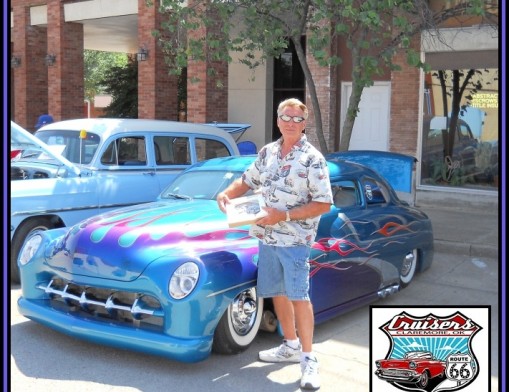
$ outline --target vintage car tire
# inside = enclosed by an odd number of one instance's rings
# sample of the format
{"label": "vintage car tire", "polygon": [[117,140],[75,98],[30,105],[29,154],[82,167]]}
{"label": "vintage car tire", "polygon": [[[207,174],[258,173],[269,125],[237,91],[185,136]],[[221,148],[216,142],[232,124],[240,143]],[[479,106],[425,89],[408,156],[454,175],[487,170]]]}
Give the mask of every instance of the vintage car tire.
{"label": "vintage car tire", "polygon": [[237,295],[222,316],[216,328],[212,348],[214,352],[221,354],[237,354],[247,349],[254,340],[258,332],[262,318],[263,312],[263,298],[257,298],[256,293],[256,288],[251,288],[244,291]]}
{"label": "vintage car tire", "polygon": [[410,254],[412,257],[405,256],[405,260],[403,262],[400,272],[400,281],[402,288],[406,287],[410,284],[414,277],[417,269],[418,261],[418,257],[419,253],[417,249],[414,249]]}
{"label": "vintage car tire", "polygon": [[24,243],[28,236],[35,232],[48,230],[52,228],[52,225],[49,219],[45,218],[37,218],[35,219],[31,219],[27,221],[22,223],[18,229],[13,239],[12,245],[12,249],[10,266],[11,282],[16,283],[20,283],[20,276],[19,269],[17,263],[17,258],[22,247]]}
{"label": "vintage car tire", "polygon": [[421,376],[421,378],[419,382],[415,384],[420,388],[426,388],[429,382],[429,373],[426,371],[424,371]]}

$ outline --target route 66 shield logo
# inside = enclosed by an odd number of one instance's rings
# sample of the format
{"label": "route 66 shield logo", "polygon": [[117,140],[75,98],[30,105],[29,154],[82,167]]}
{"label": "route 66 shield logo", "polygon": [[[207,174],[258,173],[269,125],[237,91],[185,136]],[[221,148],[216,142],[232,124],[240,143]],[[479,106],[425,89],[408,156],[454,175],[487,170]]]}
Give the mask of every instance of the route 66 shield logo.
{"label": "route 66 shield logo", "polygon": [[382,324],[379,328],[390,340],[389,350],[384,358],[375,358],[375,364],[374,377],[391,385],[387,390],[422,391],[428,392],[453,391],[465,388],[478,377],[480,370],[480,365],[473,350],[472,339],[483,328],[470,318],[458,311],[442,316],[430,313],[419,317],[403,311]]}
{"label": "route 66 shield logo", "polygon": [[458,382],[458,386],[464,384],[475,377],[477,373],[476,371],[477,367],[475,362],[471,355],[459,352],[455,354],[450,354],[447,358],[446,375],[449,380],[456,381]]}

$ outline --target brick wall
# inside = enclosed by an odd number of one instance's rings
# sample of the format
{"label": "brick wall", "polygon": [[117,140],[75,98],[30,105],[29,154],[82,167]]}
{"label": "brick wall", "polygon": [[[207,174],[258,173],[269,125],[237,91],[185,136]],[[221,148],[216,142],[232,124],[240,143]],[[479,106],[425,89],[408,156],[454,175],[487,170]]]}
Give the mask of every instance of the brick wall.
{"label": "brick wall", "polygon": [[12,8],[13,17],[21,23],[14,23],[13,32],[13,42],[11,51],[11,55],[20,58],[21,62],[20,66],[16,68],[10,68],[12,75],[13,85],[15,89],[14,96],[14,104],[13,119],[21,126],[30,131],[34,131],[38,116],[48,112],[48,95],[47,91],[48,75],[48,71],[44,61],[44,56],[46,55],[47,39],[47,32],[46,28],[40,27],[25,28],[30,22],[30,8],[22,4]]}
{"label": "brick wall", "polygon": [[147,60],[138,62],[138,118],[173,120],[178,120],[177,83],[177,77],[169,74],[169,70],[164,58],[164,54],[152,35],[152,31],[161,28],[161,24],[163,20],[163,14],[159,13],[158,7],[154,5],[148,6],[145,0],[138,0],[138,38],[139,46],[148,50],[148,56]]}
{"label": "brick wall", "polygon": [[[306,55],[311,74],[312,74],[321,111],[323,134],[329,153],[335,150],[335,145],[336,130],[338,129],[339,113],[337,109],[337,100],[338,96],[337,87],[337,73],[335,68],[321,66],[316,62],[311,54],[307,51]],[[307,122],[306,133],[308,139],[316,148],[321,149],[316,130],[316,116],[309,92],[309,86],[306,86],[306,105],[309,110],[309,117]],[[334,41],[329,51],[336,51],[337,45]],[[323,150],[322,153],[327,153]]]}
{"label": "brick wall", "polygon": [[84,98],[84,80],[83,76],[84,68],[83,54],[84,50],[83,37],[83,25],[78,23],[65,23],[64,4],[58,0],[47,0],[48,40],[47,53],[56,55],[56,60],[54,66],[48,66],[48,111],[56,121],[81,117]]}
{"label": "brick wall", "polygon": [[[188,81],[187,84],[187,121],[192,122],[228,122],[228,63],[216,61],[189,61],[187,72]],[[198,38],[213,33],[219,33],[219,26],[205,28],[203,25],[199,30],[188,32],[189,38]],[[216,75],[212,76],[207,73],[207,69],[214,69]],[[199,1],[189,0],[189,6],[194,6]],[[204,47],[205,55],[207,55],[208,48]]]}
{"label": "brick wall", "polygon": [[[407,65],[406,60],[406,55],[403,53],[398,53],[394,59],[394,63],[401,66],[401,71],[392,72],[391,79],[391,98],[390,131],[389,150],[395,152],[417,156],[418,125],[419,121],[420,75],[420,69]],[[416,49],[419,50],[420,37],[416,37],[412,42],[412,46]]]}

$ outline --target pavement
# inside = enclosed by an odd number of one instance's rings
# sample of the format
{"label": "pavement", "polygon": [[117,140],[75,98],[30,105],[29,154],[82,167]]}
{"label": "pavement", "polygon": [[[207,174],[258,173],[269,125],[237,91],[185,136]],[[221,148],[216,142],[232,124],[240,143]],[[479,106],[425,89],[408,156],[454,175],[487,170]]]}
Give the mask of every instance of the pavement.
{"label": "pavement", "polygon": [[495,259],[499,259],[499,222],[500,218],[498,208],[484,208],[476,210],[461,208],[432,206],[428,205],[416,205],[416,207],[425,212],[430,218],[432,222],[434,237],[435,252],[451,253],[476,257],[486,257]]}

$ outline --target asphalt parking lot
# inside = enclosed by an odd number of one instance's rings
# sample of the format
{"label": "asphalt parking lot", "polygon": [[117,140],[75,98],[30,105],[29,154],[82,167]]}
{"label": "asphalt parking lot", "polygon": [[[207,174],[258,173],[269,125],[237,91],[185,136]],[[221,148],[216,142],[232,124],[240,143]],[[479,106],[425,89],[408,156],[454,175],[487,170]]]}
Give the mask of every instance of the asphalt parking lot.
{"label": "asphalt parking lot", "polygon": [[[258,351],[280,344],[280,338],[277,334],[260,333],[253,345],[244,353],[234,356],[212,355],[208,360],[195,364],[184,364],[157,357],[101,346],[78,340],[56,332],[22,317],[17,311],[16,301],[20,293],[19,285],[13,285],[10,290],[11,316],[10,341],[10,390],[14,392],[47,391],[104,392],[108,391],[129,392],[138,391],[149,392],[172,391],[198,392],[250,391],[276,391],[287,392],[300,391],[299,385],[300,373],[299,365],[266,364],[257,360]],[[450,305],[454,306],[481,305],[491,305],[491,392],[499,392],[499,353],[498,262],[496,258],[447,253],[435,253],[434,263],[428,271],[417,276],[410,286],[395,295],[379,301],[375,305],[407,306],[418,305],[431,306]],[[370,390],[369,307],[364,307],[316,327],[314,348],[319,358],[322,386],[320,391],[338,391],[361,392]],[[475,392],[485,392],[476,388]]]}

